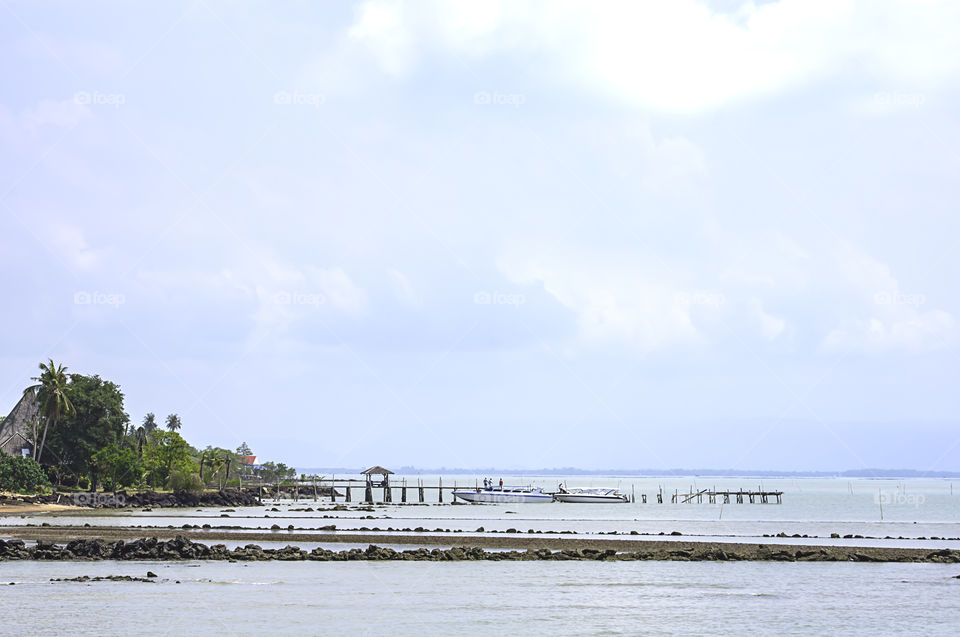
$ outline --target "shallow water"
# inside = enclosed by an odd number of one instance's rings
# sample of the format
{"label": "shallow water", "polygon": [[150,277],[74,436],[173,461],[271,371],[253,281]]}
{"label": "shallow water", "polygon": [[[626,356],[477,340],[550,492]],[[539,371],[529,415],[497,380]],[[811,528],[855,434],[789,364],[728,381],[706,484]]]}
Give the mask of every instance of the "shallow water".
{"label": "shallow water", "polygon": [[[8,609],[0,623],[0,634],[46,634],[55,625],[59,634],[216,634],[239,631],[266,634],[372,635],[470,635],[503,632],[531,635],[741,634],[956,635],[960,605],[960,565],[831,563],[589,562],[192,563],[108,562],[0,562],[0,582]],[[916,539],[922,537],[960,537],[960,494],[945,480],[763,480],[764,489],[784,491],[784,504],[670,504],[669,494],[694,488],[747,489],[761,486],[756,478],[666,479],[582,477],[510,479],[506,482],[534,483],[551,491],[562,478],[569,487],[618,486],[638,502],[619,505],[562,504],[504,505],[377,505],[373,511],[362,511],[357,488],[349,511],[330,511],[331,503],[307,498],[227,511],[219,509],[94,510],[0,518],[0,525],[29,524],[115,526],[172,527],[188,524],[268,529],[276,523],[275,541],[255,543],[268,548],[293,544],[342,550],[354,545],[323,542],[330,532],[316,532],[318,542],[286,541],[287,526],[312,529],[335,523],[338,529],[437,528],[465,531],[461,537],[476,534],[477,528],[575,532],[578,537],[603,537],[600,533],[681,533],[713,540],[748,540],[781,532],[812,535],[822,539],[776,538],[776,542],[789,542],[960,548],[960,542]],[[119,574],[143,576],[149,568],[159,574],[159,582],[50,583],[49,578]],[[909,540],[829,539],[831,533],[914,538]],[[657,505],[655,495],[662,484],[666,502]],[[248,542],[211,540],[231,546]],[[458,477],[458,483],[472,485],[473,480]],[[410,547],[383,543],[398,550]]]}
{"label": "shallow water", "polygon": [[[370,563],[306,563],[0,562],[0,583],[17,582],[3,589],[7,609],[0,627],[2,634],[48,634],[52,626],[63,635],[99,634],[158,635],[244,633],[248,634],[389,635],[469,635],[503,633],[530,635],[712,635],[745,633],[789,635],[956,635],[960,605],[960,566],[931,564],[590,562]],[[118,582],[77,583],[49,582],[49,578],[110,574],[144,576],[149,569],[159,574],[158,583]]]}
{"label": "shallow water", "polygon": [[[953,489],[951,480],[885,480],[799,479],[711,478],[705,481],[694,478],[625,478],[617,477],[515,478],[506,476],[505,481],[531,483],[552,490],[560,480],[570,487],[619,486],[624,493],[636,495],[638,502],[623,504],[566,504],[562,503],[479,505],[377,505],[374,511],[359,510],[360,504],[354,500],[349,511],[293,511],[302,508],[329,509],[332,502],[305,497],[298,501],[269,501],[265,507],[238,508],[234,511],[175,509],[120,511],[101,510],[52,515],[0,518],[0,525],[35,524],[43,522],[53,525],[131,525],[177,527],[185,525],[237,526],[250,529],[269,529],[273,525],[314,529],[334,523],[341,530],[368,528],[441,528],[473,533],[481,526],[488,530],[572,531],[581,534],[617,533],[666,534],[676,531],[686,536],[748,540],[784,533],[829,538],[832,533],[880,538],[960,538],[960,488]],[[783,504],[747,504],[669,503],[671,493],[707,488],[732,489],[761,487],[784,492]],[[889,545],[935,548],[960,548],[960,541],[925,540],[885,541]],[[662,486],[666,502],[657,505],[656,492]],[[475,479],[460,477],[457,483],[472,485]],[[437,484],[439,477],[423,477],[426,484]],[[410,501],[417,497],[414,488],[407,491]],[[639,502],[641,493],[648,494],[648,503]],[[361,497],[360,489],[354,489],[354,499]],[[408,476],[407,483],[413,485],[417,479]],[[446,477],[443,484],[453,484],[454,480]]]}

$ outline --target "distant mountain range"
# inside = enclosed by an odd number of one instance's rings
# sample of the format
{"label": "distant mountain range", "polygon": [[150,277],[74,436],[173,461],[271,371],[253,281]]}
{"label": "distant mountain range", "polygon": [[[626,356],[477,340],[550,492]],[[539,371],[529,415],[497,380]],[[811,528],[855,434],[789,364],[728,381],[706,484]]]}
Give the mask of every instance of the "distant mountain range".
{"label": "distant mountain range", "polygon": [[[938,471],[922,471],[910,469],[861,469],[838,471],[788,471],[766,470],[716,469],[611,469],[594,470],[571,467],[530,469],[478,468],[421,468],[409,466],[402,466],[391,470],[403,475],[464,475],[563,476],[586,475],[670,477],[691,476],[732,477],[764,477],[769,478],[814,477],[879,478],[960,478],[960,472]],[[338,474],[343,475],[359,474],[367,467],[306,467],[297,469],[297,473],[324,475]]]}

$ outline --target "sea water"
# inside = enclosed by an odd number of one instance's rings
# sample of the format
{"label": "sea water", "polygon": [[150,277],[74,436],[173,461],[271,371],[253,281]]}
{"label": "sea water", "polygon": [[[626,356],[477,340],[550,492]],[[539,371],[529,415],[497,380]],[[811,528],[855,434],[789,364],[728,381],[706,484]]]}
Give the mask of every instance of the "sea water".
{"label": "sea water", "polygon": [[[527,635],[708,635],[731,634],[960,635],[960,565],[835,563],[589,562],[291,562],[101,562],[0,562],[0,588],[5,602],[0,634],[213,634],[230,633],[346,635],[469,635],[503,633]],[[145,537],[153,527],[211,524],[257,530],[281,525],[274,542],[256,542],[265,547],[284,545],[287,525],[310,529],[333,524],[339,529],[418,527],[460,529],[464,535],[496,529],[575,531],[576,536],[595,537],[602,533],[681,533],[715,541],[756,538],[781,532],[817,535],[821,540],[776,538],[776,543],[793,541],[960,548],[958,541],[932,541],[919,537],[960,537],[960,489],[953,493],[950,480],[870,480],[730,478],[504,477],[506,482],[554,488],[562,480],[568,487],[613,486],[637,497],[636,503],[605,505],[551,503],[452,506],[435,504],[377,505],[369,512],[356,500],[363,496],[358,488],[348,511],[330,511],[330,500],[266,501],[263,507],[114,511],[108,510],[2,517],[0,525],[39,525],[143,526]],[[783,490],[783,504],[671,504],[669,495],[707,488],[754,489]],[[145,575],[148,569],[158,574],[157,582],[50,582],[50,578],[105,575]],[[830,533],[904,537],[909,540],[830,539]],[[295,542],[302,547],[348,548],[345,544],[322,543],[331,532],[316,531],[317,543]],[[444,476],[444,484],[474,485],[474,478]],[[665,503],[655,503],[661,487]],[[438,476],[420,478],[436,485]],[[410,487],[407,500],[417,499]]]}
{"label": "sea water", "polygon": [[[486,531],[571,531],[580,535],[607,533],[669,534],[674,532],[716,540],[749,540],[785,533],[830,539],[831,534],[907,538],[898,542],[887,540],[887,545],[960,548],[960,541],[912,541],[918,538],[960,538],[960,483],[955,490],[952,481],[935,479],[888,480],[727,478],[627,478],[610,476],[528,477],[504,477],[508,483],[532,484],[553,490],[561,480],[569,487],[615,486],[638,501],[624,504],[580,504],[558,503],[530,504],[452,505],[449,492],[440,506],[433,491],[431,504],[417,505],[416,476],[407,476],[409,504],[378,505],[370,512],[361,507],[362,490],[355,488],[349,511],[332,511],[329,498],[314,499],[307,488],[299,501],[266,499],[263,507],[244,507],[228,511],[222,509],[84,510],[63,514],[0,517],[0,525],[31,524],[113,526],[176,527],[205,524],[267,530],[276,525],[282,528],[314,529],[333,524],[340,530],[403,528],[450,529],[472,534],[481,526]],[[782,504],[719,503],[670,503],[671,495],[709,488],[721,490],[760,489],[783,492]],[[472,485],[483,477],[446,476],[443,484]],[[439,476],[420,477],[427,484],[438,484]],[[662,488],[665,503],[657,504],[656,493]],[[395,477],[393,483],[400,485],[404,477]],[[641,494],[647,494],[647,503],[642,503]],[[393,496],[400,498],[398,487]]]}
{"label": "sea water", "polygon": [[[479,635],[739,635],[957,635],[960,620],[960,565],[843,563],[581,562],[278,562],[254,563],[192,562],[14,562],[0,563],[0,576],[5,610],[0,621],[0,633],[7,635],[203,635],[218,634],[378,636]],[[157,574],[156,582],[50,582],[50,578],[105,575],[144,576],[149,569]]]}

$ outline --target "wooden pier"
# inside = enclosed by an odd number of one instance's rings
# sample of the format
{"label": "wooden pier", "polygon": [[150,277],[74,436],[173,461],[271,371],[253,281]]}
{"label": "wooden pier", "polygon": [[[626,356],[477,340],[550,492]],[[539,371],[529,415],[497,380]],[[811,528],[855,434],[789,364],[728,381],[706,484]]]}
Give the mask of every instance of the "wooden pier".
{"label": "wooden pier", "polygon": [[[466,488],[471,489],[480,488],[480,484],[460,484],[455,480],[444,485],[443,477],[439,478],[437,484],[426,484],[419,479],[412,483],[404,479],[391,482],[389,476],[394,474],[377,472],[360,479],[330,477],[286,480],[283,484],[259,485],[261,499],[308,499],[350,503],[354,501],[367,504],[384,504],[388,503],[417,504],[439,503],[454,502],[453,491]],[[668,494],[670,504],[745,504],[782,504],[783,491],[758,490],[738,490],[696,489],[692,487],[685,493],[675,490],[673,494]],[[660,487],[651,501],[660,504],[665,503],[664,490]],[[632,485],[628,496],[631,503],[637,502],[636,488]],[[639,500],[643,505],[648,503],[648,494],[640,492]],[[376,474],[382,479],[373,479]]]}
{"label": "wooden pier", "polygon": [[[747,502],[751,504],[757,503],[766,504],[771,503],[782,504],[783,491],[767,491],[760,489],[753,491],[740,489],[736,491],[718,491],[714,489],[704,489],[695,491],[691,489],[689,493],[683,494],[676,491],[671,498],[671,503],[691,503],[695,501],[702,504],[706,496],[708,504],[717,504],[718,500],[723,504],[729,504],[733,502],[740,504]],[[658,501],[662,502],[662,495],[658,495]]]}

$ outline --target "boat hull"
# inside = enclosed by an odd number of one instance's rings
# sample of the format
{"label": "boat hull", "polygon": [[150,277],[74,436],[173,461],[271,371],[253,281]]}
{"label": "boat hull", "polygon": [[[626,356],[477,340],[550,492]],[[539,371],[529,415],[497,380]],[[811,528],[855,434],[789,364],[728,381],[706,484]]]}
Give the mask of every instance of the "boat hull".
{"label": "boat hull", "polygon": [[560,502],[571,503],[625,503],[629,501],[625,496],[578,494],[558,494],[553,495],[555,499]]}
{"label": "boat hull", "polygon": [[521,493],[501,492],[493,491],[459,490],[453,492],[454,496],[468,502],[475,503],[541,503],[553,501],[553,496],[549,494],[539,492]]}

